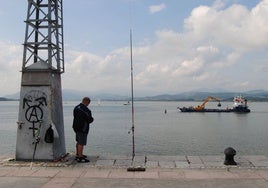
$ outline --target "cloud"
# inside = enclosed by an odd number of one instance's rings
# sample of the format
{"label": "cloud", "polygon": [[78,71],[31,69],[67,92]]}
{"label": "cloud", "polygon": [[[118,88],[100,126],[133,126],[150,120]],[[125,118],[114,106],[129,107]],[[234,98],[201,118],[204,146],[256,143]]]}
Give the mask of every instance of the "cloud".
{"label": "cloud", "polygon": [[[268,0],[263,0],[250,10],[244,6],[236,4],[226,7],[219,1],[211,6],[200,6],[193,9],[190,14],[184,21],[183,30],[179,31],[164,28],[160,30],[155,31],[155,40],[144,43],[140,40],[138,44],[133,46],[134,81],[135,94],[140,95],[151,95],[165,93],[175,93],[203,88],[221,88],[226,90],[239,91],[254,89],[268,89],[266,82],[268,70],[267,60],[268,42]],[[128,45],[115,49],[104,55],[98,55],[85,51],[79,51],[69,50],[67,46],[65,52],[65,68],[66,72],[62,75],[63,88],[70,89],[75,89],[92,92],[95,91],[100,91],[119,94],[129,94],[130,86],[130,50]],[[6,43],[0,42],[0,72],[2,81],[0,87],[6,89],[7,93],[11,93],[19,88],[22,47]]]}
{"label": "cloud", "polygon": [[[216,87],[220,86],[228,90],[246,90],[260,88],[267,89],[266,85],[262,84],[257,80],[263,80],[264,75],[259,75],[251,76],[252,80],[248,81],[248,74],[253,74],[254,66],[267,57],[265,50],[268,46],[268,38],[266,37],[268,33],[268,1],[264,0],[250,10],[242,5],[235,4],[225,8],[223,3],[219,1],[212,6],[200,6],[193,9],[189,17],[185,19],[184,26],[184,32],[177,32],[173,30],[164,30],[156,32],[157,40],[151,47],[151,51],[147,57],[151,57],[153,53],[155,57],[149,62],[155,62],[157,68],[161,69],[162,65],[168,65],[169,69],[161,78],[169,81],[170,85],[169,91],[181,90],[179,85],[183,86],[184,90],[191,89],[198,87]],[[254,60],[254,64],[249,62],[245,57],[249,56]],[[149,74],[145,71],[141,75]],[[161,75],[160,69],[158,74]],[[244,70],[243,74],[240,73]],[[174,79],[174,81],[169,80]]]}
{"label": "cloud", "polygon": [[66,67],[66,71],[63,75],[63,86],[66,88],[70,88],[85,91],[102,91],[106,92],[113,91],[124,91],[128,89],[128,82],[124,81],[129,78],[129,69],[130,65],[128,64],[129,60],[129,49],[125,48],[121,49],[118,49],[103,57],[92,54],[88,52],[66,51],[68,58],[65,62]]}
{"label": "cloud", "polygon": [[227,46],[235,50],[245,51],[250,50],[254,48],[261,48],[267,44],[268,40],[266,36],[268,31],[268,19],[266,19],[268,15],[267,5],[268,1],[264,0],[251,10],[249,10],[244,6],[235,4],[225,9],[221,10],[216,9],[212,7],[206,6],[201,6],[194,9],[191,14],[189,18],[185,19],[185,27],[188,33],[189,32],[199,40],[208,41],[208,40],[213,41],[216,45]]}
{"label": "cloud", "polygon": [[153,5],[149,7],[149,11],[152,15],[153,14],[157,12],[159,12],[166,8],[166,5],[163,3],[162,3],[158,5]]}

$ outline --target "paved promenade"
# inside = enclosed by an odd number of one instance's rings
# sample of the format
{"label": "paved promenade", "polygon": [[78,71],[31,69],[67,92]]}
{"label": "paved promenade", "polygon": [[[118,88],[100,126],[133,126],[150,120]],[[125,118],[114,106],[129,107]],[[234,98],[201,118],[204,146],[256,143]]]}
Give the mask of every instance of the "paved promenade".
{"label": "paved promenade", "polygon": [[[46,188],[52,187],[61,188],[92,188],[124,187],[155,188],[184,187],[189,188],[204,187],[235,188],[239,187],[246,188],[268,188],[268,156],[236,156],[235,161],[239,164],[236,166],[227,166],[223,165],[224,160],[224,156],[136,156],[133,164],[130,156],[89,156],[90,163],[77,163],[74,159],[74,155],[69,154],[64,161],[52,162],[27,162],[15,161],[9,157],[0,156],[0,188],[35,188],[39,187]],[[128,173],[127,168],[132,166],[137,167],[145,167],[146,171],[142,172],[138,171]]]}

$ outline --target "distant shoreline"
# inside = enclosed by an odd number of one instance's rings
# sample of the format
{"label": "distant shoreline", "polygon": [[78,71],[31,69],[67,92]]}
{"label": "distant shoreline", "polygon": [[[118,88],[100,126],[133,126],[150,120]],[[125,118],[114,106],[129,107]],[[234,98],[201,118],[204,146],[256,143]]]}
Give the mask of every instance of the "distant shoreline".
{"label": "distant shoreline", "polygon": [[[135,102],[202,102],[203,100],[198,99],[188,100],[180,99],[176,100],[160,99],[156,100],[152,99],[134,99]],[[249,102],[268,102],[268,99],[248,99]],[[113,102],[123,102],[127,100],[107,99],[102,99],[101,101]],[[19,99],[12,99],[4,98],[0,98],[0,102],[15,101],[19,101]],[[80,101],[80,99],[75,99],[71,100],[63,100],[63,102],[78,101]],[[232,99],[227,99],[225,100],[220,100],[223,102],[232,102]],[[98,101],[100,100],[94,100],[94,99],[91,101]]]}
{"label": "distant shoreline", "polygon": [[[268,102],[268,91],[262,90],[251,90],[253,91],[239,92],[205,92],[199,91],[185,92],[174,94],[146,95],[140,96],[142,95],[134,95],[134,100],[137,101],[194,101],[198,101],[196,102],[204,101],[208,96],[212,96],[221,99],[221,101],[233,101],[233,97],[238,96],[236,95],[241,95],[249,101],[252,102]],[[71,90],[72,91],[66,90],[62,90],[62,97],[63,101],[80,101],[87,94],[92,100],[97,101],[131,101],[131,97],[128,95],[120,95],[120,93],[116,94],[108,93],[93,93],[91,92]],[[19,91],[17,93],[0,97],[0,101],[19,101],[20,97]]]}
{"label": "distant shoreline", "polygon": [[0,101],[19,101],[19,99],[11,99],[3,97],[0,97]]}

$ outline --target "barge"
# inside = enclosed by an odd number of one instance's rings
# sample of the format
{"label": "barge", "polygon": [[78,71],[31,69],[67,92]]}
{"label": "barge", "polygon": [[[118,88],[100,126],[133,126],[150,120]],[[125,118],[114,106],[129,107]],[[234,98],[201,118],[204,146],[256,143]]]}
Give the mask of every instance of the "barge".
{"label": "barge", "polygon": [[[220,109],[207,109],[206,110],[205,105],[208,101],[214,99],[212,100],[221,101],[218,99],[213,97],[209,97],[199,106],[193,107],[195,106],[185,107],[181,107],[183,108],[178,107],[178,109],[182,112],[230,112],[245,113],[249,113],[250,111],[247,104],[247,99],[246,99],[241,96],[235,96],[233,100],[233,106],[232,108]],[[218,107],[222,106],[221,105],[219,101]]]}

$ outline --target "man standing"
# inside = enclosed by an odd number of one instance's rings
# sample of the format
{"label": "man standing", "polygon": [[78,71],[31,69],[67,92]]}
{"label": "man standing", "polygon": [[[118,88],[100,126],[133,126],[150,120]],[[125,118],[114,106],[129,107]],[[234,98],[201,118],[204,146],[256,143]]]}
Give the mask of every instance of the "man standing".
{"label": "man standing", "polygon": [[76,158],[77,162],[85,162],[83,163],[89,162],[86,155],[83,155],[83,149],[84,147],[87,143],[87,138],[89,131],[90,125],[94,120],[91,113],[90,109],[88,107],[91,101],[90,98],[86,97],[85,96],[82,100],[82,102],[75,107],[73,111],[73,117],[74,115],[73,124],[73,129],[76,135],[76,143],[77,141],[76,148]]}

